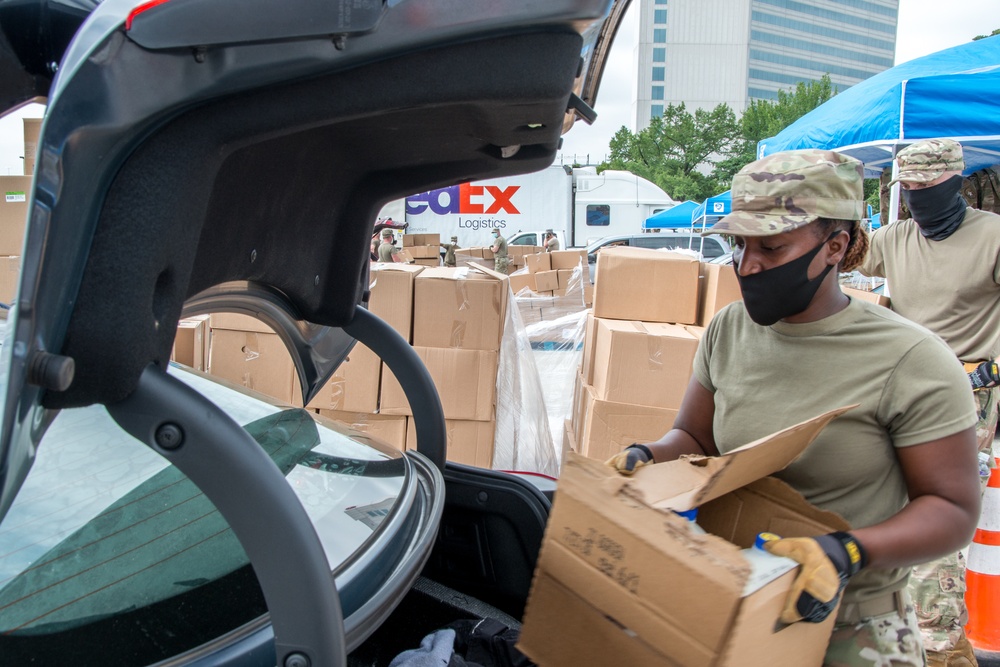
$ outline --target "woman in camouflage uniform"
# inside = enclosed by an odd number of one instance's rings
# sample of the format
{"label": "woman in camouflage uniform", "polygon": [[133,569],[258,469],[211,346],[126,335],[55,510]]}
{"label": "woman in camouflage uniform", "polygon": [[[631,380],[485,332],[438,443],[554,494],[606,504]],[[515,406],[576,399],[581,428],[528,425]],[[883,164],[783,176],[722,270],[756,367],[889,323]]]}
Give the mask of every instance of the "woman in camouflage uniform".
{"label": "woman in camouflage uniform", "polygon": [[717,455],[823,412],[849,404],[856,407],[829,424],[798,459],[777,474],[818,507],[836,512],[850,523],[852,531],[769,542],[765,548],[803,564],[781,617],[786,623],[819,621],[829,616],[842,599],[824,663],[827,667],[920,667],[926,663],[913,606],[905,587],[911,566],[956,550],[971,538],[979,513],[974,409],[971,388],[960,364],[941,339],[886,308],[847,297],[839,288],[838,271],[855,268],[866,254],[867,238],[861,228],[863,167],[857,160],[829,151],[806,150],[775,154],[747,166],[733,179],[732,212],[707,232],[735,236],[734,259],[743,297],[714,316],[699,345],[692,378],[672,430],[655,443],[631,446],[608,462],[627,474],[644,463],[674,460],[684,454]]}

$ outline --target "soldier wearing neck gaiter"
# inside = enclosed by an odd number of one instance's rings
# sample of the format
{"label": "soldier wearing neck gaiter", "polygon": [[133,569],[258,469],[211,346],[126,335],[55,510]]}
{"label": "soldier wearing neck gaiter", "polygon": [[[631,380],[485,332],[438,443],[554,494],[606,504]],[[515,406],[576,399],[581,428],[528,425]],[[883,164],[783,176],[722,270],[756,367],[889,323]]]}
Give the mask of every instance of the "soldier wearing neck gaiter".
{"label": "soldier wearing neck gaiter", "polygon": [[[983,460],[992,462],[992,443],[997,422],[996,366],[992,363],[1000,353],[1000,216],[968,207],[960,193],[964,163],[961,145],[948,139],[932,139],[914,143],[897,154],[898,180],[911,217],[881,228],[873,234],[867,259],[859,269],[864,275],[886,277],[893,310],[939,335],[965,365],[974,388],[978,412],[977,435]],[[964,599],[965,566],[960,553],[915,568],[910,585],[931,667],[968,667],[977,663],[962,628],[968,619]]]}

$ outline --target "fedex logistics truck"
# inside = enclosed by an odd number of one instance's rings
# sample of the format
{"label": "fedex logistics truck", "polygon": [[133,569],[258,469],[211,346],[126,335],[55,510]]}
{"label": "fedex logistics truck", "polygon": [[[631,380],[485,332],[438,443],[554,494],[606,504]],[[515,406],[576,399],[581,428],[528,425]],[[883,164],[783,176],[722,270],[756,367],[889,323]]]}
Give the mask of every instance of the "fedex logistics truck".
{"label": "fedex logistics truck", "polygon": [[408,233],[439,233],[443,241],[455,235],[463,247],[491,245],[491,231],[496,228],[511,243],[526,245],[542,245],[542,231],[552,229],[560,237],[562,248],[586,246],[590,241],[610,235],[640,233],[646,218],[671,207],[676,203],[656,185],[629,172],[608,170],[598,175],[593,167],[573,169],[561,166],[552,166],[544,170],[525,175],[466,183],[413,195],[405,199],[405,219],[408,224]]}

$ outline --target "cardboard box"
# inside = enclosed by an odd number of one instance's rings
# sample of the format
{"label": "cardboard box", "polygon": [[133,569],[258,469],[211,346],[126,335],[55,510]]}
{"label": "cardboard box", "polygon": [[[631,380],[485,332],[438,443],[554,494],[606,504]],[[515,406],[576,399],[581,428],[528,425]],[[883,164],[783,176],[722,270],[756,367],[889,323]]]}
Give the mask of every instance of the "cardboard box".
{"label": "cardboard box", "polygon": [[615,320],[597,319],[592,379],[597,398],[615,402],[666,408],[679,408],[692,374],[693,361],[698,344],[698,340],[681,325]]}
{"label": "cardboard box", "polygon": [[691,325],[685,325],[684,328],[687,332],[693,336],[699,341],[702,339],[707,329],[706,327]]}
{"label": "cardboard box", "polygon": [[700,266],[700,279],[699,283],[700,303],[698,325],[707,326],[715,314],[730,303],[742,300],[742,295],[738,280],[733,266],[706,263],[702,262]]}
{"label": "cardboard box", "polygon": [[412,342],[413,288],[415,278],[426,268],[421,266],[381,263],[371,265],[370,274],[371,284],[370,289],[369,310],[391,326],[408,342]]}
{"label": "cardboard box", "polygon": [[514,244],[516,245],[508,245],[508,255],[512,258],[521,258],[526,256],[544,252],[544,247],[540,246]]}
{"label": "cardboard box", "polygon": [[434,233],[423,233],[419,234],[402,234],[403,248],[409,248],[423,246],[433,246],[436,250],[440,246],[440,234]]}
{"label": "cardboard box", "polygon": [[212,329],[221,329],[233,331],[252,332],[275,334],[274,330],[270,326],[251,316],[234,313],[222,312],[210,314],[209,325]]}
{"label": "cardboard box", "polygon": [[842,291],[850,297],[855,298],[877,304],[888,308],[891,304],[890,298],[878,293],[841,286]]}
{"label": "cardboard box", "polygon": [[[798,567],[751,592],[743,592],[751,569],[741,552],[759,532],[769,531],[787,537],[816,535],[848,528],[837,515],[814,508],[786,484],[767,476],[781,469],[799,455],[831,419],[845,410],[840,408],[718,457],[693,457],[638,469],[633,477],[623,477],[602,463],[569,453],[563,467],[526,610],[518,648],[542,667],[553,665],[603,665],[713,667],[818,667],[822,663],[836,614],[821,623],[777,624],[778,618]],[[698,522],[709,534],[697,536],[675,512],[699,507]]]}
{"label": "cardboard box", "polygon": [[480,350],[499,350],[504,328],[509,289],[508,277],[481,267],[453,268],[444,267],[426,270],[417,276],[414,284],[413,311],[413,346]]}
{"label": "cardboard box", "polygon": [[425,267],[436,267],[441,266],[441,262],[440,258],[418,258],[413,261],[413,265]]}
{"label": "cardboard box", "polygon": [[558,289],[558,272],[555,270],[550,270],[534,273],[535,281],[538,292],[550,292]]}
{"label": "cardboard box", "polygon": [[587,262],[586,250],[581,249],[579,250],[566,250],[556,251],[549,254],[551,258],[551,267],[553,270],[564,269],[573,269]]}
{"label": "cardboard box", "polygon": [[37,161],[38,148],[42,118],[23,118],[23,125],[24,151],[24,174],[29,176],[33,174],[35,165]]}
{"label": "cardboard box", "polygon": [[587,315],[584,332],[584,340],[582,364],[583,384],[593,384],[593,371],[594,355],[596,348],[596,335],[598,320],[594,316],[591,310]]}
{"label": "cardboard box", "polygon": [[441,253],[441,248],[437,245],[419,245],[417,246],[409,246],[404,249],[415,259],[436,259],[440,261]]}
{"label": "cardboard box", "polygon": [[456,254],[465,254],[479,258],[492,260],[494,257],[492,250],[488,247],[472,247],[468,248],[464,248],[456,250]]}
{"label": "cardboard box", "polygon": [[409,251],[409,248],[402,248],[392,255],[394,263],[409,264],[415,264],[415,259]]}
{"label": "cardboard box", "polygon": [[[269,396],[285,404],[300,406],[302,398],[293,362],[287,349],[277,334],[217,328],[213,326],[209,365],[209,373]],[[214,313],[210,320],[217,319]]]}
{"label": "cardboard box", "polygon": [[[492,470],[492,466],[496,421],[446,420],[446,440],[447,460]],[[415,424],[411,416],[407,420],[406,449],[417,450]]]}
{"label": "cardboard box", "polygon": [[551,263],[551,255],[548,253],[540,253],[536,254],[525,256],[525,263],[530,273],[535,273],[552,270]]}
{"label": "cardboard box", "polygon": [[678,411],[674,409],[618,403],[597,398],[592,386],[584,385],[581,394],[580,414],[576,439],[581,454],[603,462],[632,443],[656,441],[671,429]]}
{"label": "cardboard box", "polygon": [[342,411],[335,410],[319,409],[318,414],[323,417],[333,420],[347,427],[354,432],[352,436],[363,441],[366,437],[375,439],[390,446],[395,449],[401,451],[405,449],[407,433],[407,417]]}
{"label": "cardboard box", "polygon": [[563,426],[563,446],[562,450],[564,459],[567,452],[574,452],[579,453],[575,439],[575,437],[571,420],[565,419]]}
{"label": "cardboard box", "polygon": [[560,269],[556,271],[557,275],[559,289],[569,289],[573,275],[576,271],[572,269]]}
{"label": "cardboard box", "polygon": [[354,346],[348,356],[336,370],[334,374],[306,407],[327,410],[360,413],[375,413],[378,409],[380,383],[381,361],[377,355],[359,341]]}
{"label": "cardboard box", "polygon": [[510,288],[513,294],[518,294],[521,290],[526,288],[532,292],[536,291],[534,275],[530,273],[526,273],[522,274],[517,274],[508,276]]}
{"label": "cardboard box", "polygon": [[698,307],[700,262],[690,256],[665,251],[625,247],[606,248],[598,253],[594,303],[595,316],[603,318],[686,324],[698,324]]}
{"label": "cardboard box", "polygon": [[16,297],[21,262],[21,258],[17,256],[8,256],[6,257],[0,257],[0,302],[9,305],[13,303]]}
{"label": "cardboard box", "polygon": [[585,405],[582,397],[584,392],[583,388],[585,384],[582,364],[574,378],[572,399],[570,406],[570,417],[568,421],[572,430],[574,443],[578,441],[578,436],[581,430],[580,419],[585,416]]}
{"label": "cardboard box", "polygon": [[[495,419],[495,406],[498,352],[493,351],[415,347],[416,351],[429,371],[439,394],[446,419],[488,421]],[[380,414],[412,415],[412,411],[398,382],[388,367],[383,364],[380,404]]]}
{"label": "cardboard box", "polygon": [[32,186],[32,176],[0,176],[0,223],[0,256],[18,256],[22,254],[30,195]]}
{"label": "cardboard box", "polygon": [[171,356],[171,360],[201,371],[207,371],[210,338],[208,314],[179,320]]}

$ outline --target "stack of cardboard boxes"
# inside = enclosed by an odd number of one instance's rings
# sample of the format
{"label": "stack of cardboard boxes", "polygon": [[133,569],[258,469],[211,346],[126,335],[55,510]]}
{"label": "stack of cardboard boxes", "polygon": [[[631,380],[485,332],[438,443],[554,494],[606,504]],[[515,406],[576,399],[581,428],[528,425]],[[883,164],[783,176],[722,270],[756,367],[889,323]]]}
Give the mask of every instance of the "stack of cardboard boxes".
{"label": "stack of cardboard boxes", "polygon": [[612,248],[599,253],[593,312],[588,317],[584,340],[583,361],[575,384],[572,415],[565,428],[564,440],[572,449],[591,458],[605,460],[631,443],[655,441],[671,428],[691,377],[694,356],[705,326],[717,311],[742,297],[732,267],[705,263],[680,253],[630,248]]}
{"label": "stack of cardboard boxes", "polygon": [[592,304],[594,287],[590,280],[589,266],[585,249],[550,252],[541,252],[525,256],[525,269],[510,276],[511,289],[516,296],[521,316],[526,326],[543,322],[551,322],[571,313],[577,313]]}
{"label": "stack of cardboard boxes", "polygon": [[28,212],[28,203],[31,187],[41,123],[41,119],[29,118],[23,120],[24,156],[24,175],[10,175],[0,176],[0,259],[0,303],[9,305],[15,298]]}
{"label": "stack of cardboard boxes", "polygon": [[544,251],[544,247],[531,245],[508,245],[508,255],[510,263],[510,267],[508,273],[512,273],[521,269],[525,268],[528,258]]}
{"label": "stack of cardboard boxes", "polygon": [[[448,456],[450,460],[488,468],[492,467],[494,436],[496,425],[496,396],[500,346],[504,334],[509,288],[507,277],[481,267],[441,268],[423,270],[415,279],[412,294],[412,345],[426,366],[438,390],[446,419]],[[383,367],[379,411],[384,415],[403,415],[412,418],[412,412],[397,380],[388,368]],[[408,425],[407,448],[415,448],[415,433],[412,422]]]}
{"label": "stack of cardboard boxes", "polygon": [[[445,411],[449,460],[491,468],[496,414],[496,393],[500,346],[504,331],[509,288],[506,277],[485,269],[426,268],[417,264],[372,264],[370,309],[412,344],[432,375]],[[251,317],[220,312],[209,317],[181,320],[173,359],[294,406],[303,406],[295,366],[281,339],[268,326]],[[374,353],[359,342],[320,392],[305,407],[361,431],[381,438],[401,450],[416,447],[412,411],[396,378]]]}
{"label": "stack of cardboard boxes", "polygon": [[432,267],[440,266],[441,260],[440,234],[403,234],[402,239],[402,249],[400,253],[406,263]]}
{"label": "stack of cardboard boxes", "polygon": [[494,255],[491,249],[487,247],[469,247],[456,249],[456,254],[457,266],[478,265],[490,269],[494,269]]}

